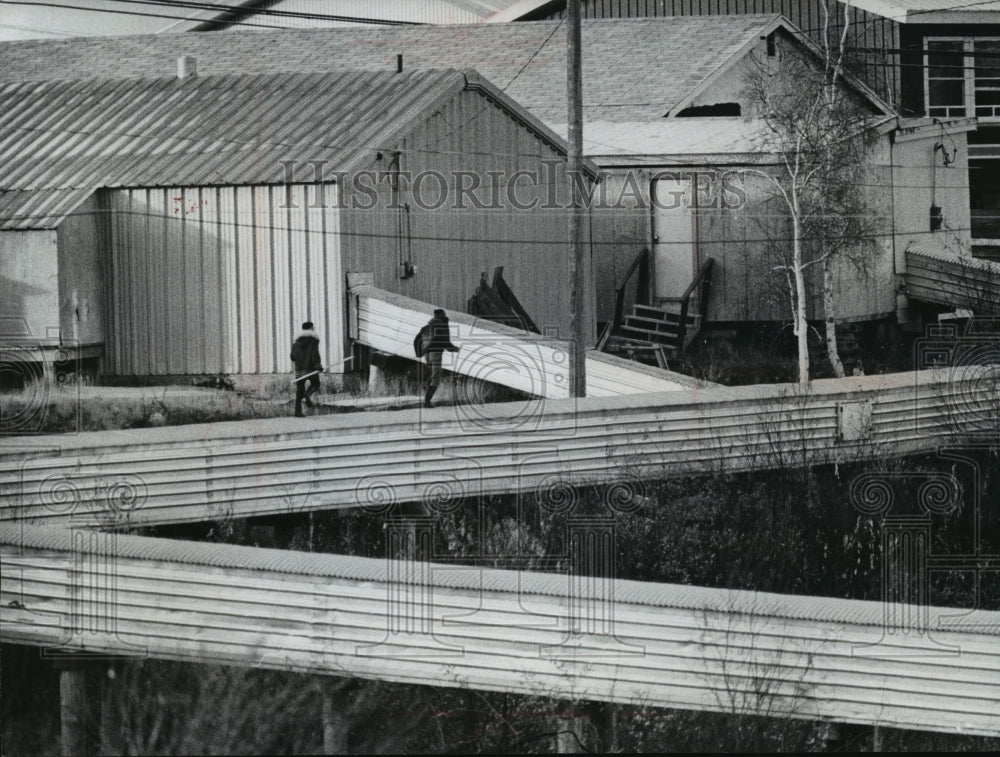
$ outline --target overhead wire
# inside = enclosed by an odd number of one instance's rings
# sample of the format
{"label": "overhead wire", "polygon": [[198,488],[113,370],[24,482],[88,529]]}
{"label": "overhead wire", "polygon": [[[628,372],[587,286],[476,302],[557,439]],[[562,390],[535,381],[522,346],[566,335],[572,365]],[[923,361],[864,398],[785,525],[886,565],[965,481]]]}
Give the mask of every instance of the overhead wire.
{"label": "overhead wire", "polygon": [[[108,13],[139,17],[161,18],[176,21],[188,21],[194,23],[202,23],[207,19],[195,19],[191,17],[145,11],[128,10],[120,8],[96,8],[92,6],[82,6],[48,0],[0,0],[0,4],[48,7],[97,13]],[[422,22],[382,19],[375,17],[368,17],[285,11],[281,13],[260,11],[254,13],[272,17],[297,18],[369,25],[390,26],[422,26]],[[291,29],[288,25],[262,23],[253,21],[231,20],[223,22],[228,25],[285,30]],[[201,10],[214,10],[222,14],[233,11],[233,6],[217,6],[207,3],[186,3],[182,6],[199,9],[192,6],[201,6]],[[153,2],[149,0],[112,0],[127,3],[176,6],[182,3]]]}
{"label": "overhead wire", "polygon": [[[61,219],[91,216],[154,218],[164,221],[215,225],[223,221],[226,227],[265,230],[316,235],[320,233],[317,229],[291,224],[279,224],[226,220],[219,216],[212,216],[208,219],[194,219],[181,214],[175,215],[121,208],[107,208],[59,213]],[[528,237],[513,238],[507,234],[501,237],[470,237],[466,235],[422,234],[412,234],[412,241],[443,243],[480,244],[514,244],[563,247],[566,240],[544,239]],[[786,243],[793,241],[793,236],[776,235],[707,239],[700,240],[702,245],[732,245]],[[398,239],[395,233],[345,231],[339,230],[323,234],[334,236],[384,240],[394,242]],[[895,237],[930,233],[926,227],[880,232],[864,235],[864,240],[887,240]],[[595,247],[626,246],[645,242],[639,239],[625,240],[616,239],[608,241],[595,240],[590,243]],[[748,216],[749,219],[787,221],[788,215],[784,213],[762,213]],[[950,226],[947,231],[953,233],[972,232],[973,226]],[[0,216],[0,222],[27,220],[35,216]],[[804,235],[798,238],[804,242],[822,241],[829,237]],[[279,211],[301,209],[297,207],[276,206]],[[50,227],[30,227],[19,230],[43,230]],[[316,210],[334,210],[337,206],[312,208]],[[649,210],[636,211],[647,218]],[[454,211],[466,215],[471,211],[463,209]],[[829,214],[833,217],[842,217],[843,214]],[[48,218],[52,216],[43,214],[40,218]],[[568,210],[563,207],[554,210]],[[871,217],[863,214],[861,218]]]}

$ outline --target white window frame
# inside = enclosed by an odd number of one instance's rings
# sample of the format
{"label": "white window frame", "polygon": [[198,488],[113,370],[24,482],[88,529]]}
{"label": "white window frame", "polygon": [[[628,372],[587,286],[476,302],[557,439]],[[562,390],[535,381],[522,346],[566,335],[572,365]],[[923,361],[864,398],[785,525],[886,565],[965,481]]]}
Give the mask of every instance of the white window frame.
{"label": "white window frame", "polygon": [[[1000,37],[977,37],[943,36],[941,37],[925,37],[923,48],[923,82],[925,115],[941,118],[962,117],[975,117],[981,121],[990,122],[1000,122],[1000,105],[984,106],[991,109],[992,113],[978,114],[975,101],[976,89],[974,46],[977,42],[1000,43]],[[930,101],[929,44],[934,42],[961,42],[963,53],[963,104],[950,106],[932,105]],[[939,112],[932,113],[932,108]]]}

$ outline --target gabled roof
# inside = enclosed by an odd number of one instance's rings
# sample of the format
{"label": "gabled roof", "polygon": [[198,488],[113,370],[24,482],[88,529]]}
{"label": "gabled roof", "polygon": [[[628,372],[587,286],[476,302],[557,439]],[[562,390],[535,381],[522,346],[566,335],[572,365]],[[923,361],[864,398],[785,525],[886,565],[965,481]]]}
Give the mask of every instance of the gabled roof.
{"label": "gabled roof", "polygon": [[[15,42],[0,45],[0,79],[11,81],[86,77],[150,77],[171,75],[181,54],[195,56],[200,74],[217,74],[336,71],[350,68],[395,71],[397,54],[402,54],[404,68],[474,68],[542,120],[553,124],[566,121],[566,26],[557,20],[511,24],[240,31],[114,38]],[[777,15],[729,16],[592,20],[583,22],[585,120],[636,121],[659,119],[769,31],[783,23]]]}
{"label": "gabled roof", "polygon": [[885,17],[901,23],[910,23],[931,24],[950,23],[996,24],[1000,23],[1000,0],[851,0],[850,5],[877,15]]}
{"label": "gabled roof", "polygon": [[286,161],[322,161],[331,174],[369,163],[376,151],[394,148],[400,138],[464,89],[476,89],[558,152],[565,153],[564,141],[475,73],[450,70],[412,70],[407,72],[345,71],[323,74],[280,74],[178,78],[47,81],[0,85],[0,228],[51,228],[94,190],[105,187],[169,187],[284,183]]}

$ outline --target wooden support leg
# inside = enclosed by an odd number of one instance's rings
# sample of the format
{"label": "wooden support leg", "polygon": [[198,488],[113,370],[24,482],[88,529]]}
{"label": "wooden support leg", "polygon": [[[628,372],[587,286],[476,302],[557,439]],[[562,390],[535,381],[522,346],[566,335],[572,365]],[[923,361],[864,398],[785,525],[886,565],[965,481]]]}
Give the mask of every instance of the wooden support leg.
{"label": "wooden support leg", "polygon": [[602,753],[616,753],[620,751],[617,738],[618,714],[618,706],[612,703],[598,702],[592,702],[589,708],[589,714],[590,722],[594,729],[597,742],[594,746],[594,751]]}
{"label": "wooden support leg", "polygon": [[818,740],[826,751],[836,751],[842,744],[842,735],[840,727],[837,723],[829,722],[824,722],[819,725],[818,736]]}
{"label": "wooden support leg", "polygon": [[60,671],[60,705],[62,753],[63,757],[84,757],[87,753],[87,726],[88,704],[86,686],[86,670],[82,667],[68,667]]}
{"label": "wooden support leg", "polygon": [[337,678],[325,677],[320,682],[322,700],[323,754],[328,755],[348,754],[348,738],[349,720],[346,713],[345,699],[343,695],[345,687],[345,680]]}
{"label": "wooden support leg", "polygon": [[109,757],[120,753],[117,747],[116,724],[114,713],[114,692],[116,672],[111,664],[101,669],[99,731],[100,753],[103,757]]}
{"label": "wooden support leg", "polygon": [[878,725],[873,725],[872,731],[871,752],[879,752],[883,751],[883,733],[882,728]]}
{"label": "wooden support leg", "polygon": [[559,705],[559,711],[556,718],[556,752],[562,754],[580,753],[586,751],[585,743],[586,724],[586,717],[576,710],[574,702],[562,701]]}

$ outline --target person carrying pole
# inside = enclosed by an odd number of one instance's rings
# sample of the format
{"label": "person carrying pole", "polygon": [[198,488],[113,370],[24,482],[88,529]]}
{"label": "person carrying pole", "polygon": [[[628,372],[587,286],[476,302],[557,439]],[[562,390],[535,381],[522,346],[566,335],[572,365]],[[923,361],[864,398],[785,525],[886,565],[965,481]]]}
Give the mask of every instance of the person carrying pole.
{"label": "person carrying pole", "polygon": [[319,375],[323,370],[319,347],[319,339],[312,322],[307,321],[302,324],[301,330],[293,343],[290,356],[295,368],[295,383],[296,387],[295,404],[295,417],[305,417],[301,407],[304,401],[307,407],[312,407],[311,396],[320,389],[320,380]]}

